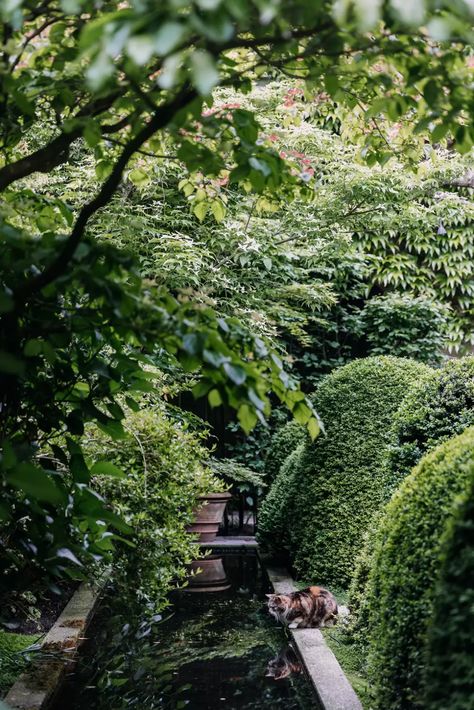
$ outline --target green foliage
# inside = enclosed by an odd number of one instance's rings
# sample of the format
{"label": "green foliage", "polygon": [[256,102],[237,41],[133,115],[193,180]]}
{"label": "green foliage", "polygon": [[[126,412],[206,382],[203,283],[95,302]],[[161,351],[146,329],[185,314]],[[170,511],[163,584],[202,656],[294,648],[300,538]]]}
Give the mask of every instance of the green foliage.
{"label": "green foliage", "polygon": [[[114,556],[114,581],[120,585],[121,593],[135,595],[139,604],[149,604],[155,613],[166,607],[169,590],[186,579],[186,566],[197,554],[186,526],[192,522],[199,495],[222,490],[222,485],[202,463],[207,457],[207,451],[195,436],[171,421],[157,408],[128,414],[123,424],[128,436],[121,441],[120,447],[111,447],[107,438],[99,429],[87,430],[84,443],[87,453],[95,463],[93,469],[99,470],[102,460],[109,466],[113,464],[125,473],[125,477],[116,477],[112,472],[93,481],[94,488],[107,498],[115,514],[125,521],[133,531],[132,535],[120,541]],[[111,548],[110,537],[104,532],[102,543],[107,550]]]}
{"label": "green foliage", "polygon": [[267,482],[271,484],[277,475],[281,467],[287,458],[305,439],[305,431],[303,427],[296,422],[290,421],[275,432],[271,439],[265,462],[265,474]]}
{"label": "green foliage", "polygon": [[394,354],[400,356],[413,358],[419,361],[431,363],[440,358],[447,327],[447,314],[439,304],[422,297],[412,297],[404,294],[390,293],[384,296],[371,298],[366,303],[361,313],[361,328],[367,341],[369,353],[373,355]]}
{"label": "green foliage", "polygon": [[16,634],[0,630],[0,693],[3,697],[28,664],[29,657],[25,650],[34,644],[38,637],[33,635]]}
{"label": "green foliage", "polygon": [[308,442],[296,470],[291,474],[297,482],[296,491],[281,478],[273,485],[284,487],[280,495],[291,495],[292,514],[287,523],[291,538],[291,549],[297,572],[318,582],[345,587],[349,582],[354,570],[355,560],[362,543],[364,533],[374,517],[389,496],[387,474],[383,465],[386,448],[391,442],[390,424],[402,398],[411,387],[430,372],[427,366],[407,359],[382,356],[357,360],[336,370],[324,379],[317,390],[314,399],[322,414],[326,433],[315,446]]}
{"label": "green foliage", "polygon": [[[449,361],[441,368],[430,372],[407,393],[393,418],[392,427],[392,441],[387,451],[387,459],[384,465],[387,469],[387,480],[390,490],[395,490],[400,483],[426,452],[455,435],[463,432],[466,427],[474,424],[474,358],[467,357]],[[374,522],[368,533],[367,539],[358,559],[350,590],[351,623],[349,631],[354,640],[366,651],[367,639],[370,628],[367,587],[376,544],[378,520]]]}
{"label": "green foliage", "polygon": [[304,444],[300,443],[283,461],[278,471],[271,487],[263,502],[259,512],[258,528],[256,537],[263,548],[274,552],[278,552],[289,549],[292,537],[291,528],[294,518],[294,510],[297,504],[295,499],[299,491],[298,473],[301,469],[301,462],[304,450]]}
{"label": "green foliage", "polygon": [[436,445],[463,431],[467,427],[474,424],[474,357],[465,357],[460,359],[448,361],[442,368],[432,371],[429,376],[407,394],[393,420],[394,439],[388,453],[388,465],[391,484],[394,489],[424,454]]}
{"label": "green foliage", "polygon": [[260,489],[266,486],[263,475],[253,470],[233,459],[211,459],[209,463],[211,470],[222,480],[231,485],[235,485],[239,491],[252,490],[253,487]]}
{"label": "green foliage", "polygon": [[[456,500],[459,495],[465,495],[470,488],[474,469],[474,431],[472,427],[462,434],[446,442],[427,454],[399,488],[386,508],[379,528],[374,562],[369,581],[369,672],[376,688],[377,700],[376,707],[381,710],[389,707],[394,710],[423,707],[423,687],[427,626],[432,615],[437,583],[440,572],[444,533],[456,510]],[[450,598],[444,600],[444,615],[457,600]]]}
{"label": "green foliage", "polygon": [[[23,583],[23,566],[44,567],[53,575],[85,576],[88,565],[104,555],[103,521],[125,534],[130,531],[89,488],[91,472],[84,458],[79,439],[87,422],[95,422],[114,442],[124,439],[122,398],[135,410],[139,406],[135,396],[157,389],[157,365],[200,375],[193,389],[197,397],[206,395],[213,406],[222,402],[236,409],[241,426],[247,430],[269,410],[268,388],[281,393],[295,413],[310,422],[313,409],[284,370],[282,360],[259,339],[234,320],[218,318],[212,310],[183,303],[150,285],[145,290],[131,258],[110,245],[84,241],[71,261],[69,275],[55,281],[29,301],[19,314],[7,309],[4,315],[0,364],[3,400],[2,457],[0,464],[4,485],[0,511],[2,534],[9,544],[0,562],[12,586]],[[37,269],[48,263],[58,243],[54,239],[30,240],[19,230],[9,228],[5,230],[3,273],[5,294],[12,292],[33,258]],[[47,443],[52,454],[41,454]]]}
{"label": "green foliage", "polygon": [[470,487],[454,514],[454,519],[448,527],[443,553],[440,581],[435,593],[433,605],[433,615],[429,625],[425,680],[425,705],[432,710],[441,710],[448,707],[452,710],[468,710],[474,696],[474,671],[472,661],[474,654],[474,475]]}

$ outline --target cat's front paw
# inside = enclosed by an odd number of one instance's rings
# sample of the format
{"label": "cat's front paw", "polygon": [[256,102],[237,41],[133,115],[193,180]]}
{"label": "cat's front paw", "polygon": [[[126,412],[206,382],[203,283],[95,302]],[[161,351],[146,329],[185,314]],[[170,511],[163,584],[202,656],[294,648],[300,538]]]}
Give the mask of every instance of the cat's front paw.
{"label": "cat's front paw", "polygon": [[298,622],[293,622],[288,625],[288,628],[293,629],[299,628],[298,627]]}

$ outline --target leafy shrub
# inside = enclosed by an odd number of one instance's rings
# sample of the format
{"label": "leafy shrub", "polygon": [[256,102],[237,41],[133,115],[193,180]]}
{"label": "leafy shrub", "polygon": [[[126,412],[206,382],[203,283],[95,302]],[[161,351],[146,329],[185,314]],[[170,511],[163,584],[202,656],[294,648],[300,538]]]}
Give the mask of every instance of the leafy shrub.
{"label": "leafy shrub", "polygon": [[474,499],[474,476],[466,498],[459,507],[447,533],[440,582],[435,595],[433,607],[434,611],[429,630],[428,639],[427,668],[425,679],[425,705],[432,710],[466,710],[472,706],[474,695]]}
{"label": "leafy shrub", "polygon": [[265,498],[260,509],[257,536],[258,541],[264,549],[276,552],[289,548],[290,544],[290,524],[298,485],[297,472],[301,469],[300,460],[304,451],[304,444],[300,443],[285,459],[268,494]]}
{"label": "leafy shrub", "polygon": [[434,301],[421,296],[416,297],[406,294],[389,293],[389,294],[369,299],[361,313],[361,324],[370,355],[394,354],[398,356],[411,357],[423,362],[432,363],[439,361],[444,342],[446,338],[447,316],[446,308]]}
{"label": "leafy shrub", "polygon": [[[191,536],[186,533],[186,526],[191,523],[198,496],[206,492],[222,489],[222,484],[200,463],[208,458],[208,453],[196,437],[167,419],[158,409],[128,413],[125,426],[129,436],[112,449],[101,432],[95,430],[88,432],[88,452],[97,463],[105,456],[126,474],[123,478],[113,476],[97,478],[96,487],[112,504],[113,509],[132,527],[134,548],[124,544],[118,548],[115,564],[115,579],[126,588],[133,579],[132,592],[140,601],[150,602],[156,610],[166,606],[166,597],[170,587],[186,578],[186,566],[196,555]],[[104,544],[110,543],[106,537]]]}
{"label": "leafy shrub", "polygon": [[388,453],[390,473],[394,489],[420,459],[424,453],[440,443],[461,432],[474,423],[474,357],[470,356],[456,360],[448,361],[443,368],[434,371],[407,394],[394,418],[394,443]]}
{"label": "leafy shrub", "polygon": [[316,393],[315,401],[326,428],[326,436],[321,436],[312,444],[307,444],[298,469],[294,474],[299,482],[295,493],[294,517],[291,523],[291,544],[297,570],[306,577],[337,586],[348,585],[354,570],[354,562],[362,541],[363,534],[375,514],[388,499],[386,471],[383,466],[385,450],[390,441],[390,427],[394,414],[407,390],[431,371],[427,366],[407,359],[382,356],[357,360],[335,371],[325,378]]}
{"label": "leafy shrub", "polygon": [[265,471],[267,482],[270,484],[276,477],[282,465],[288,457],[306,437],[306,430],[299,424],[295,421],[290,421],[276,431],[271,440],[265,463]]}
{"label": "leafy shrub", "polygon": [[377,697],[377,708],[396,710],[420,707],[427,626],[432,613],[437,579],[440,571],[440,557],[444,532],[453,515],[456,497],[467,492],[474,469],[474,427],[427,454],[402,484],[387,506],[378,533],[373,567],[370,573],[369,588],[369,672],[375,684]]}

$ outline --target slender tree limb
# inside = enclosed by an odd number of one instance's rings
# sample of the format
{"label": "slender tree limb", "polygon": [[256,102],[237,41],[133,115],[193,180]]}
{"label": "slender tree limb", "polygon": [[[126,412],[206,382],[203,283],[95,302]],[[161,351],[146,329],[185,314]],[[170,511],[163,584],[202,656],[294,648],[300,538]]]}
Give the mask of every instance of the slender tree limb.
{"label": "slender tree limb", "polygon": [[136,151],[159,130],[165,127],[172,119],[178,111],[190,103],[197,95],[196,90],[187,88],[168,103],[160,107],[151,119],[124,148],[112,171],[93,200],[83,206],[78,216],[71,232],[61,251],[53,261],[43,272],[21,285],[14,293],[16,309],[20,307],[34,294],[51,283],[63,274],[79,243],[84,234],[88,221],[95,213],[109,202],[120,182],[127,163]]}
{"label": "slender tree limb", "polygon": [[[71,144],[81,136],[84,129],[80,126],[67,133],[63,131],[46,145],[27,156],[5,166],[0,169],[0,192],[14,182],[36,172],[48,173],[55,167],[67,161]],[[97,101],[90,102],[79,111],[74,118],[92,117],[110,108],[121,93],[115,91],[114,93]],[[115,130],[119,130],[122,126],[120,122]],[[107,127],[109,131],[112,127]]]}

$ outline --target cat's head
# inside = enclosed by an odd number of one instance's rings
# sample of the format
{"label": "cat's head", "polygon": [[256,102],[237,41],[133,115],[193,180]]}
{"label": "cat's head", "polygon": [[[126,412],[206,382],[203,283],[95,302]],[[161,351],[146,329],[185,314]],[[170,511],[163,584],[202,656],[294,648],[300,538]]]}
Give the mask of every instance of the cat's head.
{"label": "cat's head", "polygon": [[291,605],[291,601],[287,595],[271,594],[267,594],[268,601],[267,603],[269,612],[278,620],[280,620],[285,617],[286,614],[289,610]]}

